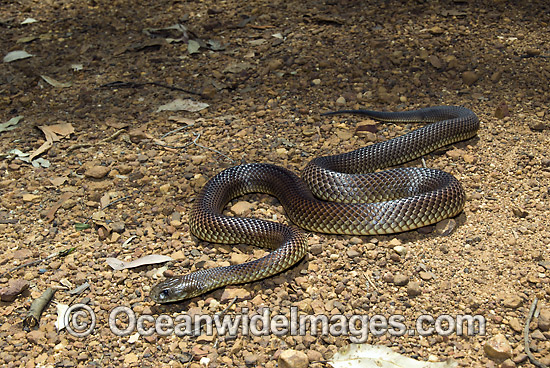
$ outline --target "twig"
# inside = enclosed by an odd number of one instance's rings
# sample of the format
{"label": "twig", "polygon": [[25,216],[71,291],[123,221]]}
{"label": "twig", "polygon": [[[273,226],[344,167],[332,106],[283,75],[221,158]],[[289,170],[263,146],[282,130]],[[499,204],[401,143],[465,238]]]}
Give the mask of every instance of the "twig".
{"label": "twig", "polygon": [[524,332],[524,349],[530,361],[536,366],[540,368],[548,368],[546,365],[540,362],[535,358],[530,349],[529,327],[537,306],[538,301],[537,297],[535,297],[532,304],[528,315],[525,323]]}
{"label": "twig", "polygon": [[[176,146],[166,145],[166,144],[155,141],[154,143],[162,147],[173,149],[182,149],[187,147],[192,144],[197,146],[198,147],[212,151],[225,158],[231,162],[232,163],[236,162],[231,158],[223,153],[213,148],[209,147],[203,145],[198,143],[199,138],[201,137],[201,133],[194,133],[193,131],[193,135],[195,135],[195,137],[192,141],[180,146]],[[169,133],[175,132],[184,128],[186,127],[182,127],[175,130]],[[169,134],[168,133],[163,136],[164,137]]]}
{"label": "twig", "polygon": [[172,90],[184,92],[189,94],[198,95],[202,94],[199,92],[193,91],[181,88],[181,87],[166,85],[159,82],[143,82],[145,83],[130,82],[116,81],[101,85],[100,88],[137,88],[142,87],[146,85],[152,85]]}
{"label": "twig", "polygon": [[39,259],[31,261],[25,263],[15,267],[7,271],[0,275],[0,278],[4,277],[4,276],[20,269],[23,268],[33,265],[39,264],[56,256],[63,257],[69,254],[77,248],[75,247],[70,247],[72,248],[65,249],[51,254],[46,257]]}
{"label": "twig", "polygon": [[91,146],[95,144],[100,144],[108,142],[114,139],[120,135],[120,134],[126,130],[127,129],[120,129],[114,133],[110,136],[103,139],[95,143],[77,143],[72,145],[67,148],[68,151],[71,151],[75,149]]}

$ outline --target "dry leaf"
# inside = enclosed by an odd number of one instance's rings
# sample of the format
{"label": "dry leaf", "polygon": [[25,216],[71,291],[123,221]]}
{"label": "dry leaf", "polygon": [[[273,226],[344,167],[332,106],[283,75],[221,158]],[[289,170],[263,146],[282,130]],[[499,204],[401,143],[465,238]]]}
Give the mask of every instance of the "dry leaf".
{"label": "dry leaf", "polygon": [[47,141],[29,156],[29,160],[33,161],[32,160],[39,155],[51,148],[54,142],[59,141],[61,135],[61,138],[68,136],[74,132],[74,127],[69,123],[65,123],[61,124],[57,124],[48,126],[38,126],[43,132]]}
{"label": "dry leaf", "polygon": [[49,179],[51,184],[55,186],[59,186],[65,183],[68,179],[68,177],[64,176],[62,177],[54,177]]}
{"label": "dry leaf", "polygon": [[17,50],[19,51],[13,51],[6,54],[3,60],[6,63],[22,59],[28,58],[33,56],[33,55],[28,53],[25,51]]}
{"label": "dry leaf", "polygon": [[65,315],[68,309],[69,309],[69,305],[59,303],[58,302],[56,306],[57,310],[57,319],[55,323],[55,327],[58,332],[66,327],[65,320]]}
{"label": "dry leaf", "polygon": [[169,256],[161,255],[149,255],[142,257],[133,261],[127,262],[114,258],[107,258],[105,262],[115,270],[119,270],[138,267],[145,265],[155,264],[170,261],[173,259]]}
{"label": "dry leaf", "polygon": [[69,198],[74,194],[70,192],[66,192],[61,195],[61,196],[59,200],[47,211],[46,216],[47,222],[50,222],[54,220],[55,214],[65,201],[69,199]]}
{"label": "dry leaf", "polygon": [[169,103],[158,107],[157,112],[164,111],[178,111],[182,110],[190,112],[196,112],[204,109],[208,107],[209,105],[205,103],[194,101],[190,99],[177,99]]}
{"label": "dry leaf", "polygon": [[55,87],[66,88],[71,87],[73,83],[69,82],[60,82],[52,78],[45,75],[41,75],[42,79],[48,83],[49,84]]}
{"label": "dry leaf", "polygon": [[419,361],[405,356],[395,352],[390,348],[382,345],[356,344],[351,344],[338,351],[329,363],[333,368],[452,368],[457,367],[458,363],[452,359],[449,359],[445,362],[435,362]]}
{"label": "dry leaf", "polygon": [[1,123],[0,126],[0,133],[2,133],[2,132],[15,129],[17,124],[19,123],[19,121],[23,119],[23,116],[17,116],[12,118],[5,123]]}

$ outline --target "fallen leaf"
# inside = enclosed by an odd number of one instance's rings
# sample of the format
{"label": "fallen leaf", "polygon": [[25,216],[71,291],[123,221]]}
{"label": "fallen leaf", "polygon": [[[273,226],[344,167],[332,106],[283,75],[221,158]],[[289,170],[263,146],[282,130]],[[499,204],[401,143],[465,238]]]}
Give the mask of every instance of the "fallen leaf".
{"label": "fallen leaf", "polygon": [[170,261],[173,259],[169,256],[161,255],[148,255],[143,257],[142,257],[133,261],[128,262],[122,261],[116,258],[107,258],[105,262],[115,270],[119,270],[138,267],[145,265],[155,264]]}
{"label": "fallen leaf", "polygon": [[22,59],[28,58],[33,56],[33,55],[21,50],[16,50],[18,51],[14,51],[7,53],[3,59],[3,61],[7,63]]}
{"label": "fallen leaf", "polygon": [[194,101],[190,99],[177,99],[169,103],[158,107],[157,112],[164,111],[179,111],[181,110],[191,112],[196,112],[204,109],[210,106],[205,103]]}
{"label": "fallen leaf", "polygon": [[190,54],[199,53],[200,45],[197,41],[193,40],[189,40],[188,43],[188,53]]}
{"label": "fallen leaf", "polygon": [[16,40],[16,43],[28,43],[33,41],[39,38],[37,37],[39,36],[24,36],[26,37],[22,37]]}
{"label": "fallen leaf", "polygon": [[449,359],[445,362],[435,362],[419,361],[405,356],[395,352],[389,347],[380,345],[358,344],[351,344],[338,351],[329,363],[335,368],[453,368],[458,366],[458,363],[452,359]]}
{"label": "fallen leaf", "polygon": [[47,222],[50,222],[54,220],[55,214],[65,201],[69,199],[69,198],[74,194],[70,192],[66,192],[61,195],[61,196],[59,200],[47,211],[46,216]]}
{"label": "fallen leaf", "polygon": [[5,123],[1,123],[0,126],[0,133],[1,133],[6,131],[15,129],[17,124],[23,119],[23,116],[17,116],[12,118]]}
{"label": "fallen leaf", "polygon": [[188,118],[179,116],[172,116],[168,117],[168,120],[183,124],[185,124],[189,126],[193,126],[195,124],[195,120],[193,119]]}
{"label": "fallen leaf", "polygon": [[36,23],[34,22],[39,22],[36,19],[32,18],[27,18],[21,22],[22,25]]}
{"label": "fallen leaf", "polygon": [[71,87],[73,83],[69,82],[60,82],[52,78],[45,75],[41,75],[42,79],[48,83],[49,84],[55,87],[66,88]]}
{"label": "fallen leaf", "polygon": [[53,146],[53,142],[57,142],[62,138],[68,136],[74,132],[74,127],[69,123],[65,123],[61,124],[57,124],[48,126],[39,126],[38,128],[42,130],[45,136],[46,140],[42,145],[29,156],[29,160],[33,161],[32,160],[39,155],[46,151]]}
{"label": "fallen leaf", "polygon": [[65,320],[65,315],[68,309],[69,309],[69,305],[59,303],[58,302],[56,306],[57,310],[57,319],[55,323],[55,326],[58,332],[66,327]]}
{"label": "fallen leaf", "polygon": [[66,176],[61,176],[63,177],[54,177],[49,179],[51,184],[55,186],[59,186],[65,183],[68,179]]}

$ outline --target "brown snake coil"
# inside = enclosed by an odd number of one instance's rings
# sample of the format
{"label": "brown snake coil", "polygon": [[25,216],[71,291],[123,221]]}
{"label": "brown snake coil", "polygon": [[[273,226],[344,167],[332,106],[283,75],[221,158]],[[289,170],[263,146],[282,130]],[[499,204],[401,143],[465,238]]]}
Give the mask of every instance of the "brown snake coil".
{"label": "brown snake coil", "polygon": [[305,235],[297,229],[283,224],[251,218],[228,217],[221,213],[230,200],[247,193],[260,192],[275,196],[282,204],[289,218],[294,224],[311,231],[334,234],[373,235],[406,231],[432,224],[460,213],[465,201],[465,193],[456,178],[443,171],[424,168],[398,168],[380,172],[374,170],[410,161],[443,146],[475,136],[479,125],[478,117],[466,107],[439,106],[404,112],[380,112],[364,110],[349,110],[330,113],[353,113],[366,115],[379,121],[394,122],[428,122],[432,123],[402,136],[339,155],[315,158],[305,168],[301,178],[287,169],[270,164],[246,164],[226,169],[208,181],[196,200],[190,216],[190,230],[199,238],[210,242],[230,244],[247,243],[275,250],[260,259],[241,264],[200,270],[186,275],[170,278],[156,285],[151,291],[151,298],[158,303],[173,302],[193,297],[226,285],[250,282],[271,276],[288,268],[304,257],[307,251],[307,241]]}

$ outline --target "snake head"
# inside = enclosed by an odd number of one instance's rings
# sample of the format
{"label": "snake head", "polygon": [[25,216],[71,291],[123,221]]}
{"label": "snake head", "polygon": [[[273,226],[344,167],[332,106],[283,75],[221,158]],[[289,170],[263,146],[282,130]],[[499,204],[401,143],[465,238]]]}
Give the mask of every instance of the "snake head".
{"label": "snake head", "polygon": [[151,289],[150,296],[152,300],[158,303],[168,303],[175,302],[191,298],[202,294],[208,291],[205,287],[201,277],[197,274],[201,272],[195,272],[187,275],[168,278],[164,281],[156,285]]}

